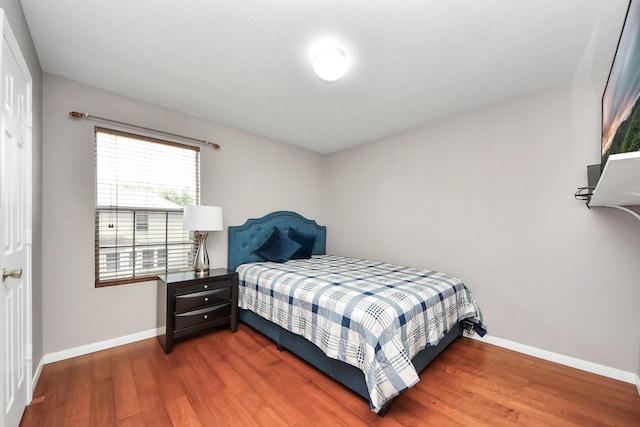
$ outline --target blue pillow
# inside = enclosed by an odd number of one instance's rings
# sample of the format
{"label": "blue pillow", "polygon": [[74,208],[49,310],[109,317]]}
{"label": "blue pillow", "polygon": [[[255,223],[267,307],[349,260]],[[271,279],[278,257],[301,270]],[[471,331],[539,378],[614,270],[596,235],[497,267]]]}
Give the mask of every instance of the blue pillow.
{"label": "blue pillow", "polygon": [[256,254],[269,261],[281,263],[288,261],[295,252],[300,249],[301,245],[287,237],[278,227],[274,227],[274,231],[266,241],[259,247],[255,251]]}
{"label": "blue pillow", "polygon": [[313,247],[316,239],[316,235],[303,233],[298,231],[294,228],[290,228],[288,233],[288,237],[302,246],[297,250],[290,259],[306,259],[311,258]]}

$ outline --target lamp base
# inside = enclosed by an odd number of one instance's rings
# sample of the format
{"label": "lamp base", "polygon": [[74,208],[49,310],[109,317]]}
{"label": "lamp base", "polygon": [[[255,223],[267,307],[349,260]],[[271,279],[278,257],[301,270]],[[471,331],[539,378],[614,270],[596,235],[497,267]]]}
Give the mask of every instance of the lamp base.
{"label": "lamp base", "polygon": [[196,232],[196,237],[198,241],[198,248],[194,260],[194,273],[202,275],[208,274],[209,270],[209,259],[206,247],[206,240],[209,233],[203,232]]}

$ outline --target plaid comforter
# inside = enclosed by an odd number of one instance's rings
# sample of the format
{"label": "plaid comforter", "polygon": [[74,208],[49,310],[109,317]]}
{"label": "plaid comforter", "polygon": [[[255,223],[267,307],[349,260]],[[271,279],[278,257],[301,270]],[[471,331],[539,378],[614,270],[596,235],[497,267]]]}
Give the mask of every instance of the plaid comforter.
{"label": "plaid comforter", "polygon": [[283,264],[269,262],[244,264],[237,268],[239,275],[239,308],[250,310],[317,345],[328,357],[340,360],[356,367],[364,372],[372,410],[377,413],[387,401],[419,381],[419,376],[410,360],[426,346],[435,346],[450,328],[459,321],[466,319],[482,327],[482,315],[472,294],[458,278],[439,272],[422,270],[366,260],[325,255],[303,260],[291,260]]}

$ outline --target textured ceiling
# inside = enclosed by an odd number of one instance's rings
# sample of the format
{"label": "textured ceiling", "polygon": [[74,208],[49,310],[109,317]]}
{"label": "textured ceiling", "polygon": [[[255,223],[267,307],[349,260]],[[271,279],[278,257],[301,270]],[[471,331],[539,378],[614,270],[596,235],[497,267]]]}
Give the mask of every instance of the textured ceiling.
{"label": "textured ceiling", "polygon": [[[432,120],[547,88],[571,83],[577,78],[608,73],[626,12],[628,0],[296,0],[109,0],[21,0],[43,70],[57,75],[205,118],[214,122],[325,153],[382,138],[422,126]],[[334,83],[323,82],[312,72],[313,45],[324,39],[339,39],[350,61],[346,77]]]}

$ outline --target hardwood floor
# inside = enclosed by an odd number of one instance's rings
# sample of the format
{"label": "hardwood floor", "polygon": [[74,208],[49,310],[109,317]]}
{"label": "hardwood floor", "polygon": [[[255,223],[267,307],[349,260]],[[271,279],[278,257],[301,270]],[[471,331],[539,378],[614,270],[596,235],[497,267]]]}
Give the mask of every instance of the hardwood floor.
{"label": "hardwood floor", "polygon": [[36,389],[35,398],[24,414],[21,426],[312,426],[514,426],[640,426],[640,399],[635,386],[555,364],[466,338],[459,339],[422,373],[420,382],[395,400],[388,414],[382,418],[370,412],[366,401],[286,351],[280,353],[271,341],[241,323],[236,335],[225,329],[178,343],[171,354],[165,355],[154,338],[51,364],[45,366]]}

